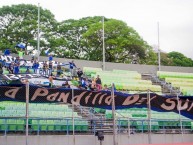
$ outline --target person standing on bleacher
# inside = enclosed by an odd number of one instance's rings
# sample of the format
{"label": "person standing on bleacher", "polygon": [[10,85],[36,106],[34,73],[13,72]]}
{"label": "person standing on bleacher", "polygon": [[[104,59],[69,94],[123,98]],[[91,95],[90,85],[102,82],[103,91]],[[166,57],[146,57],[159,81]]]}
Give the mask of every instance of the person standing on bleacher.
{"label": "person standing on bleacher", "polygon": [[24,52],[22,48],[19,50],[15,49],[18,53],[19,58],[22,59],[23,59]]}
{"label": "person standing on bleacher", "polygon": [[10,50],[9,49],[5,49],[4,54],[5,56],[9,56],[10,54]]}
{"label": "person standing on bleacher", "polygon": [[48,71],[49,75],[51,75],[53,67],[53,65],[52,61],[49,61],[49,73]]}
{"label": "person standing on bleacher", "polygon": [[76,68],[76,66],[73,60],[70,62],[69,61],[69,65],[71,76],[72,78],[74,75],[74,68]]}
{"label": "person standing on bleacher", "polygon": [[102,88],[102,82],[100,77],[99,76],[98,74],[96,80],[95,78],[97,90],[100,91]]}
{"label": "person standing on bleacher", "polygon": [[77,75],[79,79],[79,82],[81,80],[83,73],[81,69],[79,68],[78,67]]}
{"label": "person standing on bleacher", "polygon": [[19,67],[19,63],[15,63],[14,66],[14,74],[19,74],[19,70],[20,72]]}

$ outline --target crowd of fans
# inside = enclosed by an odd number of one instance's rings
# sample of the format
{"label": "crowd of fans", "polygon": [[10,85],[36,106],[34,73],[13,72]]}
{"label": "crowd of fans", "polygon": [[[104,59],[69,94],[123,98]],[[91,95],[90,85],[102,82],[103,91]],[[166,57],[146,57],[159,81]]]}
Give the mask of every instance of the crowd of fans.
{"label": "crowd of fans", "polygon": [[[32,57],[31,62],[32,65],[31,66],[27,66],[25,72],[27,74],[31,73],[40,74],[44,76],[48,76],[49,84],[50,87],[54,86],[53,85],[53,81],[55,77],[60,77],[63,73],[62,67],[59,62],[58,64],[57,61],[54,69],[53,60],[53,56],[48,54],[48,61],[43,61],[41,67],[38,61],[35,57]],[[102,86],[102,81],[99,75],[98,74],[96,78],[93,78],[95,77],[89,78],[83,74],[83,72],[79,67],[78,69],[76,65],[73,60],[68,64],[69,66],[69,71],[71,75],[71,78],[77,78],[78,84],[77,88],[84,89],[93,91],[97,91],[104,90],[106,91],[110,89],[107,87],[107,85]],[[21,60],[23,60],[24,50],[22,49],[18,50],[17,49],[18,55],[14,61],[9,64],[8,64],[4,61],[3,60],[0,64],[0,74],[2,74],[4,69],[8,69],[6,70],[11,74],[19,74],[20,72],[20,67],[22,67],[20,63]],[[62,86],[66,88],[70,88],[70,85],[67,79],[62,85]],[[8,48],[4,51],[4,55],[9,55],[11,54]],[[56,69],[56,73],[54,75],[53,73]]]}
{"label": "crowd of fans", "polygon": [[99,91],[104,90],[106,91],[111,90],[107,87],[106,83],[103,87],[102,85],[102,81],[99,75],[98,74],[96,78],[92,77],[93,78],[83,77],[82,77],[79,75],[84,73],[80,70],[78,70],[77,73],[79,80],[79,84],[78,88],[83,89],[94,91]]}

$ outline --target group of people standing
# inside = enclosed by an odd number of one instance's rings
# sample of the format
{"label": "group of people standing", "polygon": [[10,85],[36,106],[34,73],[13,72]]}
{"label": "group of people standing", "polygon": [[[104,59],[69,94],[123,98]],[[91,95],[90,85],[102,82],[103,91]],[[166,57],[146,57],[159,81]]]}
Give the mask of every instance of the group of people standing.
{"label": "group of people standing", "polygon": [[90,79],[83,77],[85,78],[81,78],[79,88],[81,88],[93,91],[98,91],[103,90],[102,83],[102,81],[99,75],[98,74],[96,78],[93,77]]}

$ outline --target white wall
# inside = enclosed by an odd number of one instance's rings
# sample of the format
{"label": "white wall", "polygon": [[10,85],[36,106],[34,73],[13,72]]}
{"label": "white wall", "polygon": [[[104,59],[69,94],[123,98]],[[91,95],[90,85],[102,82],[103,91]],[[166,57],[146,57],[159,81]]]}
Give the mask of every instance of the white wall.
{"label": "white wall", "polygon": [[[73,145],[73,136],[71,135],[41,135],[39,136],[35,135],[33,136],[29,136],[29,144],[27,145]],[[128,135],[124,134],[116,136],[118,137],[118,145],[128,145],[143,144],[148,143],[148,135],[146,134],[135,134],[128,137]],[[182,142],[182,135],[180,134],[152,134],[152,143],[178,143]],[[26,145],[26,143],[25,136],[21,136],[11,135],[9,136],[0,136],[0,145]],[[76,135],[75,138],[75,145],[100,145],[100,143],[97,138],[93,135]],[[111,135],[105,135],[105,138],[103,143],[102,141],[102,145],[113,145],[113,136]],[[184,134],[183,141],[184,142],[186,143],[191,142],[193,143],[193,134]]]}

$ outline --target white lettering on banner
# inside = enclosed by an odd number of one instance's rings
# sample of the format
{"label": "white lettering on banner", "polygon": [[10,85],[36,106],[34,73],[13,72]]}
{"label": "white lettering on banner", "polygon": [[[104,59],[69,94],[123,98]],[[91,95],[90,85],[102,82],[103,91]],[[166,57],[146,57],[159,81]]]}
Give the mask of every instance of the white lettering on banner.
{"label": "white lettering on banner", "polygon": [[92,94],[92,91],[85,99],[85,103],[87,104],[89,99],[90,99],[90,98]]}
{"label": "white lettering on banner", "polygon": [[59,92],[55,93],[54,93],[47,96],[47,100],[50,101],[55,101],[57,96],[58,96]]}
{"label": "white lettering on banner", "polygon": [[132,96],[128,96],[123,103],[123,105],[129,105],[135,103],[139,100],[139,95],[134,95]]}
{"label": "white lettering on banner", "polygon": [[7,97],[15,99],[16,95],[16,94],[20,88],[16,87],[14,88],[9,90],[5,92],[5,96],[7,96]]}
{"label": "white lettering on banner", "polygon": [[15,57],[9,56],[7,56],[1,55],[1,60],[4,61],[5,60],[7,62],[14,61],[15,59]]}
{"label": "white lettering on banner", "polygon": [[38,96],[42,97],[48,95],[48,89],[43,88],[39,88],[37,89],[36,89],[34,94],[31,99],[31,101],[34,101]]}
{"label": "white lettering on banner", "polygon": [[97,93],[94,97],[93,101],[92,99],[92,104],[94,105],[96,100],[99,95],[101,95],[101,93]]}
{"label": "white lettering on banner", "polygon": [[[177,109],[180,110],[186,110],[188,108],[189,100],[187,98],[185,102],[183,106],[182,104],[182,100],[179,100],[179,105],[177,105]],[[183,100],[183,102],[184,102],[184,101]]]}
{"label": "white lettering on banner", "polygon": [[169,110],[173,110],[176,106],[176,104],[174,100],[173,99],[175,98],[169,98],[165,100],[167,101],[166,102],[170,105],[167,106],[164,102],[161,106],[162,108],[169,111]]}
{"label": "white lettering on banner", "polygon": [[70,93],[66,93],[65,95],[65,93],[61,93],[57,101],[60,102],[62,102],[67,103],[67,99],[68,99]]}
{"label": "white lettering on banner", "polygon": [[[71,103],[75,105],[80,105],[80,102],[81,98],[88,92],[84,91],[86,92],[83,92],[79,95],[74,96],[74,98],[72,98]],[[75,100],[76,100],[76,101],[75,102]]]}
{"label": "white lettering on banner", "polygon": [[187,111],[191,111],[191,110],[193,107],[193,101],[190,106],[187,110]]}
{"label": "white lettering on banner", "polygon": [[[105,99],[105,103],[109,105],[112,104],[112,96],[107,96]],[[114,97],[116,97],[115,95]]]}
{"label": "white lettering on banner", "polygon": [[22,78],[26,78],[30,79],[31,78],[35,78],[39,77],[39,74],[21,74],[17,75],[13,74],[6,74],[1,76],[5,78],[5,79],[12,80],[17,80]]}
{"label": "white lettering on banner", "polygon": [[98,98],[101,98],[99,100],[99,104],[101,104],[103,99],[105,95],[106,95],[108,94],[104,94]]}
{"label": "white lettering on banner", "polygon": [[10,80],[18,80],[20,78],[16,75],[12,74],[7,74],[2,76],[5,77]]}

